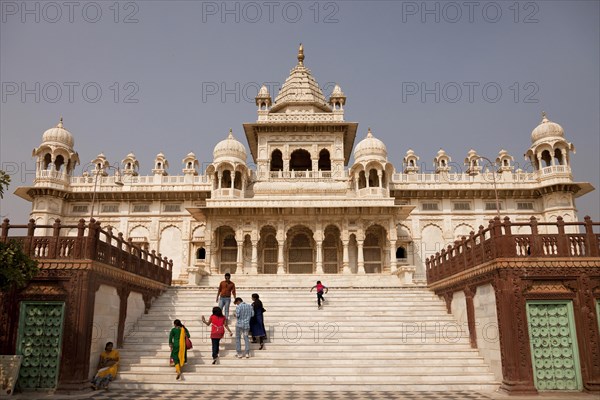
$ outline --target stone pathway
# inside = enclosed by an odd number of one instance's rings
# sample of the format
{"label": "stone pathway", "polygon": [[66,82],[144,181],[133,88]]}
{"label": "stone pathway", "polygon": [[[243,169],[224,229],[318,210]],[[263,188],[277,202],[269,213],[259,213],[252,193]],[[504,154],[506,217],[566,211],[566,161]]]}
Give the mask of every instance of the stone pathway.
{"label": "stone pathway", "polygon": [[504,393],[480,393],[468,391],[460,391],[428,392],[424,391],[414,392],[358,392],[354,391],[336,392],[315,392],[267,391],[262,392],[254,391],[235,391],[229,390],[183,391],[129,390],[110,390],[72,394],[53,394],[29,392],[15,395],[12,399],[67,400],[89,399],[100,400],[110,399],[119,400],[157,400],[162,399],[171,400],[187,400],[207,398],[212,399],[217,398],[243,400],[386,400],[536,400],[599,400],[598,394],[590,394],[575,392],[545,393],[535,396],[509,396]]}

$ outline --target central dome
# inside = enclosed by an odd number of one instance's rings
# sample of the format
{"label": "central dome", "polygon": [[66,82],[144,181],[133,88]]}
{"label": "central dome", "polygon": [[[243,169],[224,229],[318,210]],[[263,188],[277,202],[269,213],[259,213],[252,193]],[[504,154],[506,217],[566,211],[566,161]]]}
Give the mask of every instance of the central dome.
{"label": "central dome", "polygon": [[374,137],[371,132],[370,127],[368,131],[367,137],[358,143],[355,148],[354,154],[355,162],[358,162],[362,160],[380,159],[382,161],[387,161],[387,149],[384,143],[380,140]]}
{"label": "central dome", "polygon": [[61,117],[59,122],[56,127],[51,128],[45,131],[42,138],[42,142],[52,142],[64,145],[72,149],[74,145],[74,139],[72,134],[64,128],[63,123],[63,118]]}
{"label": "central dome", "polygon": [[282,86],[276,98],[273,106],[270,112],[280,112],[288,106],[295,106],[304,107],[308,106],[312,107],[319,112],[332,112],[330,109],[318,83],[312,75],[310,70],[304,66],[304,58],[303,46],[300,45],[298,56],[298,64],[291,70],[290,74]]}
{"label": "central dome", "polygon": [[245,147],[242,143],[235,139],[232,133],[231,128],[229,134],[226,139],[219,142],[215,147],[213,151],[213,159],[215,162],[218,161],[225,160],[246,162],[247,155]]}

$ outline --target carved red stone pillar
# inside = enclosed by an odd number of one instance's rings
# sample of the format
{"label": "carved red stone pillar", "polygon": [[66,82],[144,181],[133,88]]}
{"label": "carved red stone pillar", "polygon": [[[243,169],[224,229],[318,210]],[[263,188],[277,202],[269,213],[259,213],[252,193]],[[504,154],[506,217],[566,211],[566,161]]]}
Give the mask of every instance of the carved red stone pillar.
{"label": "carved red stone pillar", "polygon": [[58,386],[59,390],[79,390],[89,386],[90,349],[92,340],[95,293],[91,280],[90,271],[74,271],[68,285],[68,296],[65,306],[65,315],[63,333],[62,353]]}
{"label": "carved red stone pillar", "polygon": [[475,319],[474,301],[473,300],[476,293],[477,286],[467,286],[464,290],[466,304],[467,318],[469,333],[470,344],[472,348],[477,348],[477,339]]}
{"label": "carved red stone pillar", "polygon": [[4,219],[1,225],[0,236],[0,242],[6,242],[9,230],[10,222],[8,218]]}
{"label": "carved red stone pillar", "polygon": [[591,257],[595,257],[600,256],[600,252],[598,240],[597,236],[594,234],[593,229],[592,221],[589,216],[585,216],[584,219],[585,223],[586,243],[586,253]]}
{"label": "carved red stone pillar", "polygon": [[584,389],[590,391],[600,392],[600,334],[596,311],[595,299],[593,293],[594,286],[598,285],[598,283],[592,284],[587,274],[581,274],[578,280],[579,289],[576,298],[574,299],[575,321],[576,326],[582,377]]}
{"label": "carved red stone pillar", "polygon": [[525,305],[525,301],[522,294],[521,281],[517,276],[509,271],[501,271],[498,277],[493,283],[495,292],[502,366],[503,380],[500,388],[510,393],[534,394],[538,392],[534,385],[533,373]]}
{"label": "carved red stone pillar", "polygon": [[117,334],[117,347],[119,348],[123,347],[125,324],[127,314],[128,298],[130,293],[130,289],[126,286],[117,289],[117,293],[119,297],[120,301],[119,314],[119,320]]}

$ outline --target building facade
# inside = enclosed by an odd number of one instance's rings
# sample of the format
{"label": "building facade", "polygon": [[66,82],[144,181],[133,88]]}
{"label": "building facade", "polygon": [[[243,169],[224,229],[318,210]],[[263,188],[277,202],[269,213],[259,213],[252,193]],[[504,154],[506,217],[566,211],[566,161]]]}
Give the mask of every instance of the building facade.
{"label": "building facade", "polygon": [[[61,122],[43,134],[41,145],[32,152],[37,160],[34,186],[17,188],[17,194],[32,203],[31,217],[40,225],[52,225],[57,218],[69,225],[93,216],[137,245],[173,259],[173,283],[197,285],[206,274],[379,274],[396,275],[406,284],[425,282],[425,260],[499,215],[517,222],[536,217],[540,222],[577,221],[575,199],[594,189],[589,183],[574,182],[569,161],[576,148],[566,140],[563,128],[543,115],[541,123],[531,132],[531,145],[525,155],[529,162],[527,170],[515,169],[513,157],[503,150],[491,161],[471,149],[459,165],[441,148],[434,160],[435,171],[423,171],[419,156],[409,149],[400,167],[389,162],[387,146],[368,129],[366,133],[344,118],[346,97],[337,84],[328,100],[304,63],[304,53],[301,45],[295,65],[274,101],[264,85],[256,97],[258,120],[243,125],[247,147],[230,133],[214,147],[212,163],[202,172],[193,152],[183,158],[181,174],[170,175],[168,158],[158,153],[150,176],[142,176],[136,156],[130,152],[120,163],[111,164],[103,153],[91,161],[93,166],[78,177],[73,172],[80,161],[72,135]],[[355,146],[356,135],[362,138]]]}

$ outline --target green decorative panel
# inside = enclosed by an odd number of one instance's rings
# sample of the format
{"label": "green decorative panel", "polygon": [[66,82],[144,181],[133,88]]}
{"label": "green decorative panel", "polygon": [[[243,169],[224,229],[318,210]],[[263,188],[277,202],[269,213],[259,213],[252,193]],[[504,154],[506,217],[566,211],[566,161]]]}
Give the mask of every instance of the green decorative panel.
{"label": "green decorative panel", "polygon": [[18,380],[19,386],[23,389],[51,389],[56,387],[60,363],[61,348],[63,328],[64,302],[21,302],[17,354],[22,355],[23,359]]}
{"label": "green decorative panel", "polygon": [[527,306],[527,313],[535,383],[536,388],[541,391],[556,390],[582,390],[582,385],[572,305],[571,301],[528,301]]}

